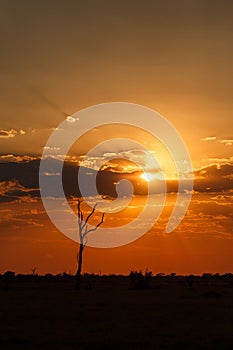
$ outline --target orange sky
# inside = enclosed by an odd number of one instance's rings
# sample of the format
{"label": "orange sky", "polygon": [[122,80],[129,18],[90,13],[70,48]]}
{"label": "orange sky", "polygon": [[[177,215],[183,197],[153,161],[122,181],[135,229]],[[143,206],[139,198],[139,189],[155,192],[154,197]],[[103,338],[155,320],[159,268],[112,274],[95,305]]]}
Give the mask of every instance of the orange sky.
{"label": "orange sky", "polygon": [[[188,213],[180,225],[171,235],[164,232],[166,223],[174,201],[174,195],[168,195],[169,201],[160,219],[148,233],[138,240],[130,244],[118,248],[102,249],[85,247],[84,271],[92,273],[122,273],[126,274],[132,269],[143,269],[150,268],[156,273],[160,272],[191,273],[216,272],[223,273],[232,271],[232,252],[233,246],[232,233],[232,212],[233,200],[229,195],[218,199],[214,193],[194,195]],[[78,245],[67,238],[56,229],[49,221],[40,200],[30,200],[24,202],[4,203],[0,205],[1,214],[5,219],[1,224],[1,267],[2,271],[9,269],[26,273],[30,273],[32,267],[37,266],[39,274],[48,272],[57,273],[64,271],[74,273],[76,268],[76,254]],[[126,215],[121,217],[120,223],[130,218],[130,209]]]}
{"label": "orange sky", "polygon": [[[71,0],[36,2],[24,0],[18,2],[3,1],[1,5],[0,22],[1,49],[0,66],[0,161],[1,165],[0,180],[0,273],[6,270],[29,273],[35,265],[40,273],[69,271],[74,272],[77,244],[67,239],[49,222],[38,196],[27,192],[35,186],[29,173],[19,180],[18,172],[8,177],[9,161],[18,164],[24,160],[40,157],[49,135],[67,116],[91,105],[114,101],[125,101],[144,105],[158,111],[172,123],[181,135],[189,150],[195,171],[195,191],[189,211],[177,230],[169,236],[164,233],[165,223],[169,216],[165,209],[161,219],[147,234],[132,244],[114,249],[103,249],[85,248],[84,271],[108,273],[128,273],[130,269],[150,268],[155,272],[199,273],[206,272],[230,272],[233,265],[232,250],[233,204],[232,200],[233,138],[232,98],[233,88],[233,32],[232,15],[233,5],[231,1],[189,0],[132,2],[116,1],[94,1],[82,2]],[[95,130],[81,140],[73,153],[82,156],[93,145],[107,137],[123,137],[131,131],[119,127],[115,130],[106,128]],[[156,141],[155,149],[166,167],[168,160]],[[135,137],[141,144],[149,137],[139,131]],[[102,154],[87,163],[94,168]],[[172,205],[170,201],[167,209],[171,211]],[[127,220],[131,217],[127,212]]]}

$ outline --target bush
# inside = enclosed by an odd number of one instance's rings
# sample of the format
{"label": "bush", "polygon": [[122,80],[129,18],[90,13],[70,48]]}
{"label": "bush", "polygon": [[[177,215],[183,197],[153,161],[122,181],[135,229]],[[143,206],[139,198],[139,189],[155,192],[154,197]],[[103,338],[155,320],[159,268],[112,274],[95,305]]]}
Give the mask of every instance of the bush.
{"label": "bush", "polygon": [[150,289],[151,287],[152,280],[153,276],[152,272],[147,269],[143,275],[143,273],[140,269],[140,271],[134,271],[132,270],[129,275],[129,276],[131,283],[131,288],[134,289]]}

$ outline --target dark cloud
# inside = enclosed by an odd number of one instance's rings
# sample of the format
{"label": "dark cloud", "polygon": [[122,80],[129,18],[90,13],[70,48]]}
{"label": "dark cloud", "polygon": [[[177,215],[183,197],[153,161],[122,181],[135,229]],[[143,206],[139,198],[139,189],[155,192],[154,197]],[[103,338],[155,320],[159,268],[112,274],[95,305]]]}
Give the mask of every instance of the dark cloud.
{"label": "dark cloud", "polygon": [[9,181],[4,181],[0,182],[0,202],[11,202],[16,201],[23,197],[25,201],[26,198],[28,202],[33,197],[37,197],[40,195],[39,190],[38,188],[26,188],[19,183],[18,180],[7,180]]}
{"label": "dark cloud", "polygon": [[214,192],[227,191],[233,188],[232,178],[233,174],[233,163],[227,163],[225,164],[214,164],[207,166],[201,168],[195,171],[194,174],[196,179],[194,185],[194,189],[198,191],[205,192],[205,191],[210,192]]}
{"label": "dark cloud", "polygon": [[200,176],[204,178],[208,178],[215,177],[220,178],[224,176],[233,174],[233,163],[228,163],[224,164],[214,164],[200,168],[193,173],[197,176]]}
{"label": "dark cloud", "polygon": [[[18,161],[9,161],[0,163],[0,202],[6,202],[13,201],[24,198],[28,199],[40,196],[39,187],[39,173],[40,159],[32,159],[28,156],[17,156]],[[143,195],[147,194],[147,189],[146,182],[140,177],[141,173],[137,171],[129,173],[113,172],[111,167],[107,167],[98,172],[90,168],[83,168],[86,175],[86,193],[90,196],[94,195],[90,190],[90,183],[95,176],[97,180],[97,188],[100,194],[112,197],[117,197],[116,185],[120,180],[125,179],[131,182],[134,187],[134,193],[138,195]],[[229,191],[232,189],[233,163],[227,163],[225,164],[215,164],[203,167],[194,172],[195,179],[194,184],[194,190],[198,192],[211,192],[218,193],[224,191]],[[67,197],[75,196],[77,197],[81,196],[78,184],[78,175],[79,167],[77,163],[65,162],[63,168],[63,172],[62,176],[64,191]],[[46,163],[46,170],[45,174],[49,190],[53,192],[59,174],[56,170],[60,164],[60,160],[54,159],[48,159]],[[178,182],[174,180],[167,180],[167,192],[177,192],[178,186]],[[159,193],[161,189],[161,182],[158,180],[154,180],[154,192]]]}
{"label": "dark cloud", "polygon": [[7,135],[9,134],[5,131],[0,131],[0,136],[5,137],[9,136]]}
{"label": "dark cloud", "polygon": [[41,160],[37,159],[32,161],[24,162],[14,162],[0,163],[0,181],[12,181],[16,180],[21,185],[27,189],[30,188],[39,188],[39,181],[38,174],[40,161]]}

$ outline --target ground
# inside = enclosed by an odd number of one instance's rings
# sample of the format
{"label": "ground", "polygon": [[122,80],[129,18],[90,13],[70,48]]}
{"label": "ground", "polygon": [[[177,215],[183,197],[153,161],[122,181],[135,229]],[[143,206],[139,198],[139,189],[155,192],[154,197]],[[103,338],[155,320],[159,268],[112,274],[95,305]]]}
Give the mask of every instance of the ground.
{"label": "ground", "polygon": [[232,349],[233,339],[232,327],[233,323],[233,286],[229,281],[205,280],[195,280],[191,287],[186,279],[175,277],[154,279],[150,289],[131,289],[128,277],[89,277],[83,279],[83,288],[79,291],[74,288],[74,279],[69,277],[59,278],[48,278],[35,276],[27,277],[15,278],[0,281],[0,349],[22,349],[26,350],[49,349],[170,349]]}

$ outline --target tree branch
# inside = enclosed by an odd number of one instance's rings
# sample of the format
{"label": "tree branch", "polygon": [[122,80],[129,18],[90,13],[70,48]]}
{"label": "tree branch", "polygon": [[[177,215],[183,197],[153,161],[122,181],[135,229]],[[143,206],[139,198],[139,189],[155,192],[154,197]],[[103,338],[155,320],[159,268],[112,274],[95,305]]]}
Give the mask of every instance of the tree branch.
{"label": "tree branch", "polygon": [[90,219],[90,218],[94,213],[96,209],[97,203],[96,203],[92,209],[92,210],[88,216],[87,217],[83,225],[82,224],[82,228],[83,230],[86,226],[87,227],[88,220]]}
{"label": "tree branch", "polygon": [[87,227],[85,233],[83,234],[83,238],[87,236],[90,232],[96,231],[98,228],[103,222],[105,213],[103,213],[102,216],[101,221],[97,224],[95,228],[88,230],[87,231]]}
{"label": "tree branch", "polygon": [[77,205],[78,210],[78,214],[79,220],[80,218],[83,222],[83,214],[81,208],[81,202],[78,198],[78,207]]}

